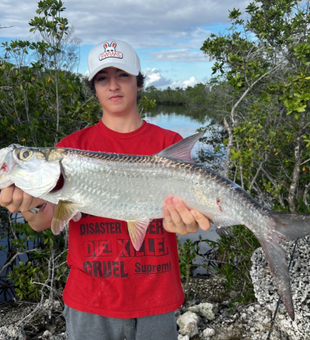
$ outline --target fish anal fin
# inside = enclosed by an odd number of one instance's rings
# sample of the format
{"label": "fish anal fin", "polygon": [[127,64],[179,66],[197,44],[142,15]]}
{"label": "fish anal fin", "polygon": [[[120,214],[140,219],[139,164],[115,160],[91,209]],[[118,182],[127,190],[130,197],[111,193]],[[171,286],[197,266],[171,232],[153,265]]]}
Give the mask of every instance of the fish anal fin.
{"label": "fish anal fin", "polygon": [[188,162],[193,162],[193,161],[190,154],[192,149],[195,144],[204,134],[204,132],[200,132],[200,133],[195,134],[186,138],[175,144],[163,150],[156,155],[167,158],[175,159]]}
{"label": "fish anal fin", "polygon": [[52,222],[51,227],[53,234],[58,235],[63,230],[70,219],[76,215],[78,211],[75,203],[67,201],[59,201],[56,207]]}
{"label": "fish anal fin", "polygon": [[141,247],[144,240],[147,229],[148,226],[151,220],[149,219],[142,219],[140,220],[133,220],[127,221],[128,230],[131,241],[135,249],[136,249],[138,252]]}

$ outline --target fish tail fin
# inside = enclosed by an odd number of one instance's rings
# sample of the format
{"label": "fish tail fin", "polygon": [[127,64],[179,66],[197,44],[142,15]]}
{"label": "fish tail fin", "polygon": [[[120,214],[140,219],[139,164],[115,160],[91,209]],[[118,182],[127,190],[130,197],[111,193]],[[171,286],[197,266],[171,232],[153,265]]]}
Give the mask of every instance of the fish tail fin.
{"label": "fish tail fin", "polygon": [[286,260],[286,254],[284,250],[279,243],[279,239],[275,239],[273,238],[272,242],[261,239],[259,241],[261,245],[266,256],[267,261],[272,272],[274,276],[275,284],[278,290],[278,293],[291,319],[294,320],[295,318],[294,308],[292,298],[289,272],[288,268],[288,264]]}
{"label": "fish tail fin", "polygon": [[280,244],[281,240],[293,240],[310,234],[310,215],[306,215],[291,213],[279,213],[270,211],[269,214],[273,222],[273,226],[269,229],[273,231],[268,236],[268,240],[259,237],[259,241],[266,255],[267,260],[274,276],[277,288],[282,301],[285,306],[288,313],[292,320],[294,320],[294,310],[290,286],[290,279],[287,260],[286,262],[286,254]]}
{"label": "fish tail fin", "polygon": [[310,234],[310,215],[299,214],[293,213],[288,213],[270,212],[270,214],[274,220],[276,224],[275,230],[279,233],[281,238],[288,240],[294,240],[305,236]]}

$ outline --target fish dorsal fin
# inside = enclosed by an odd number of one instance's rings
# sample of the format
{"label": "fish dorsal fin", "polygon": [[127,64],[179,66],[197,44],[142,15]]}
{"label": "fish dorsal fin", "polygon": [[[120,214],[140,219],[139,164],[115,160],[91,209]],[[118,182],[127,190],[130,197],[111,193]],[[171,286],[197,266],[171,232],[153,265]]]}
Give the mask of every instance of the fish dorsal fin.
{"label": "fish dorsal fin", "polygon": [[151,220],[149,219],[144,219],[140,220],[133,220],[127,221],[128,230],[131,241],[135,249],[136,249],[138,252],[141,247],[144,240],[147,228]]}
{"label": "fish dorsal fin", "polygon": [[59,201],[56,208],[52,222],[51,228],[53,233],[53,234],[58,235],[64,229],[66,225],[72,217],[74,217],[78,211],[75,203],[67,201]]}
{"label": "fish dorsal fin", "polygon": [[193,162],[193,161],[190,154],[192,149],[195,144],[204,134],[204,132],[199,132],[182,140],[179,142],[163,150],[156,155],[167,158],[175,159],[188,162]]}

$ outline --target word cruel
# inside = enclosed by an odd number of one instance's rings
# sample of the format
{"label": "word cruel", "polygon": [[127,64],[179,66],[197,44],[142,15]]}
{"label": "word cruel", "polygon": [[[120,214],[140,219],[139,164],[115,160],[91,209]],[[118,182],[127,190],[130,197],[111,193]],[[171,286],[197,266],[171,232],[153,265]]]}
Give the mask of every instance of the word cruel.
{"label": "word cruel", "polygon": [[124,263],[123,261],[95,261],[91,262],[87,261],[85,262],[84,263],[84,271],[90,275],[91,275],[96,278],[107,278],[111,277],[118,278],[123,278],[128,277],[128,273],[125,272]]}

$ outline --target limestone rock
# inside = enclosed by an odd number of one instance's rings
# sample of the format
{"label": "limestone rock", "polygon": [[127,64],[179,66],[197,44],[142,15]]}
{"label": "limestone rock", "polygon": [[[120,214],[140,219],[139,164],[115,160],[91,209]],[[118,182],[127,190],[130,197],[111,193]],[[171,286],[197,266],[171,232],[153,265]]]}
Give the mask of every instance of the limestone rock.
{"label": "limestone rock", "polygon": [[215,334],[215,330],[211,328],[207,328],[203,331],[202,335],[204,338],[208,338],[214,336]]}
{"label": "limestone rock", "polygon": [[[291,285],[293,301],[295,313],[295,321],[291,321],[282,303],[280,306],[276,321],[279,328],[287,334],[290,340],[310,340],[310,235],[302,239],[299,239],[297,245],[291,265],[290,269]],[[270,311],[274,312],[279,298],[273,282],[273,277],[270,271],[262,249],[258,248],[252,255],[252,263],[251,276],[253,283],[256,297],[259,303]],[[283,248],[287,251],[287,256],[288,262],[294,246],[294,242],[282,243]]]}
{"label": "limestone rock", "polygon": [[189,337],[190,338],[198,334],[198,325],[199,319],[198,315],[190,311],[188,311],[180,316],[177,320],[177,323],[180,328],[179,331],[182,335],[188,335]]}
{"label": "limestone rock", "polygon": [[215,307],[213,304],[205,302],[206,303],[201,303],[198,305],[193,306],[189,307],[189,311],[191,311],[197,313],[198,313],[204,317],[208,320],[214,320],[215,318],[215,316],[214,311]]}
{"label": "limestone rock", "polygon": [[182,336],[184,335],[178,335],[178,340],[190,340],[190,339],[188,335]]}
{"label": "limestone rock", "polygon": [[10,325],[6,326],[0,327],[0,340],[7,340],[11,339],[21,340],[26,340],[25,334],[23,334],[22,330],[18,327],[14,325]]}

